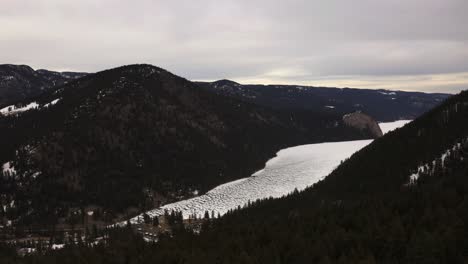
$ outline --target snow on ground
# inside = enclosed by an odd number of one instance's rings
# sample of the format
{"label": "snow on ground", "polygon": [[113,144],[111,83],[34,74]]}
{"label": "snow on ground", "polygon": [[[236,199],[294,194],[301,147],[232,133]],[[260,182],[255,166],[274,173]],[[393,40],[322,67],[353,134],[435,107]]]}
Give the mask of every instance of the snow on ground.
{"label": "snow on ground", "polygon": [[44,105],[44,107],[48,107],[56,104],[60,99],[59,97],[58,99],[56,99],[52,101],[51,102]]}
{"label": "snow on ground", "polygon": [[379,92],[380,94],[387,95],[396,95],[396,92]]}
{"label": "snow on ground", "polygon": [[[249,202],[270,197],[279,198],[292,192],[296,189],[300,191],[324,178],[344,160],[360,149],[372,142],[372,140],[359,140],[357,141],[349,141],[303,145],[284,149],[278,152],[276,156],[268,161],[264,169],[257,172],[250,177],[244,178],[221,185],[200,196],[166,205],[162,207],[152,210],[146,213],[151,217],[163,215],[165,210],[181,211],[186,219],[191,215],[203,216],[205,211],[218,213],[221,215],[225,214],[228,210],[243,206]],[[390,123],[383,123],[385,133],[390,129],[394,129],[407,123],[408,121],[402,122],[399,121]],[[141,215],[129,220],[133,223],[144,220]]]}
{"label": "snow on ground", "polygon": [[[435,166],[437,161],[436,160],[438,159],[434,159],[431,163],[432,166],[428,166],[431,164],[427,163],[418,167],[415,173],[412,173],[409,177],[409,182],[405,185],[410,185],[415,184],[423,172],[427,173],[431,176],[434,172]],[[445,159],[449,156],[451,152],[454,152],[460,149],[461,149],[462,145],[461,143],[457,143],[451,147],[444,152],[440,155],[441,165],[443,168],[445,163]],[[432,168],[432,170],[429,169]]]}
{"label": "snow on ground", "polygon": [[65,245],[66,244],[53,244],[51,247],[52,250],[62,249]]}
{"label": "snow on ground", "polygon": [[15,105],[11,105],[4,108],[0,109],[0,114],[7,115],[17,114],[31,109],[39,108],[39,104],[35,102],[32,102],[27,105],[22,107],[16,107]]}
{"label": "snow on ground", "polygon": [[[23,112],[27,111],[31,109],[39,109],[42,107],[36,102],[32,102],[27,105],[22,107],[16,107],[15,105],[11,105],[0,109],[0,115],[12,115],[19,114]],[[59,98],[45,104],[44,105],[43,107],[47,108],[47,107],[55,105],[61,98]]]}
{"label": "snow on ground", "polygon": [[412,121],[413,120],[398,120],[398,121],[382,123],[379,123],[379,125],[381,129],[383,134],[385,134],[398,128],[402,127],[406,124]]}
{"label": "snow on ground", "polygon": [[16,170],[14,168],[11,164],[11,162],[7,162],[2,165],[2,171],[3,175],[12,175],[16,174]]}

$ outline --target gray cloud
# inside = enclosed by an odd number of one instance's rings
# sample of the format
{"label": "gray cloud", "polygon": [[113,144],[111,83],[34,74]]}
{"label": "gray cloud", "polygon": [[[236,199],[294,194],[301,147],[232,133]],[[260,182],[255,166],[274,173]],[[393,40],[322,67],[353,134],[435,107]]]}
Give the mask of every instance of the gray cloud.
{"label": "gray cloud", "polygon": [[466,75],[468,71],[468,0],[357,0],[353,1],[331,0],[324,1],[312,0],[200,0],[196,1],[180,0],[167,1],[133,0],[88,0],[74,1],[52,0],[2,0],[0,11],[0,63],[27,63],[34,67],[64,70],[96,71],[125,64],[146,62],[160,66],[189,79],[210,80],[228,78],[246,82],[293,83],[316,85],[323,83],[328,85],[404,89],[453,92],[468,86]]}

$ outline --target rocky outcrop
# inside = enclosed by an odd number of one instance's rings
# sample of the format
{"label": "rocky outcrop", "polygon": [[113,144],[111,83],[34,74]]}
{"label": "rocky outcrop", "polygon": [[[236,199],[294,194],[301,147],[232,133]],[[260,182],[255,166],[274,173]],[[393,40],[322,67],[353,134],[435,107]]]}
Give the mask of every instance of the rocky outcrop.
{"label": "rocky outcrop", "polygon": [[343,122],[347,125],[351,127],[356,128],[360,130],[366,130],[375,138],[381,137],[383,134],[381,129],[376,121],[370,116],[359,111],[356,112],[347,114],[343,116]]}

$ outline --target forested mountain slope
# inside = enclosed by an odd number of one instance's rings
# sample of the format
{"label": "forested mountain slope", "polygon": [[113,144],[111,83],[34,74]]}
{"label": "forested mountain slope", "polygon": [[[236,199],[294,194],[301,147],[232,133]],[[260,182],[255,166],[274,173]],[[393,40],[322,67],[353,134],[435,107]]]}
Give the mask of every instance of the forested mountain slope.
{"label": "forested mountain slope", "polygon": [[[361,111],[370,115],[379,121],[391,121],[401,119],[413,119],[430,109],[449,96],[448,94],[428,94],[416,92],[391,91],[387,90],[345,89],[287,85],[242,85],[226,79],[214,82],[196,82],[203,88],[220,95],[229,96],[270,108],[283,109],[293,109],[312,110],[316,112],[328,111],[343,115],[350,112]],[[0,109],[9,105],[17,103],[38,95],[42,92],[86,75],[88,73],[72,72],[58,72],[40,69],[36,71],[26,65],[2,64],[0,68]]]}
{"label": "forested mountain slope", "polygon": [[195,190],[203,192],[219,184],[251,174],[278,150],[287,146],[324,141],[332,141],[372,137],[365,130],[359,131],[344,125],[340,116],[332,113],[317,113],[310,111],[273,111],[231,98],[223,97],[201,90],[191,82],[151,65],[131,65],[89,75],[44,93],[33,100],[22,104],[37,106],[26,111],[21,106],[0,116],[0,161],[5,172],[0,184],[5,223],[12,220],[14,225],[28,226],[42,222],[52,227],[57,223],[69,223],[74,216],[69,209],[82,216],[88,206],[97,207],[103,219],[109,220],[135,206],[137,211],[154,207],[169,200],[175,200],[190,196]]}
{"label": "forested mountain slope", "polygon": [[38,95],[43,92],[54,87],[55,86],[64,84],[69,81],[85,76],[87,73],[69,72],[57,72],[45,70],[33,70],[30,66],[24,65],[0,64],[0,109],[7,106]]}
{"label": "forested mountain slope", "polygon": [[[346,161],[322,182],[300,193],[294,193],[284,198],[254,203],[247,208],[229,213],[221,219],[207,222],[199,235],[181,229],[171,238],[162,237],[157,244],[146,244],[131,232],[122,232],[112,235],[108,245],[95,248],[83,247],[72,247],[40,257],[23,258],[24,263],[35,261],[67,261],[71,263],[98,263],[105,260],[123,264],[127,260],[136,263],[466,263],[468,256],[468,170],[468,92],[462,92],[413,122],[376,140]],[[425,167],[416,181],[410,181],[410,177],[421,166]]]}
{"label": "forested mountain slope", "polygon": [[[198,263],[202,259],[209,259],[213,263],[222,258],[227,263],[303,263],[307,262],[328,263],[463,263],[467,261],[468,205],[468,92],[462,92],[408,125],[377,140],[351,157],[322,182],[301,193],[296,193],[284,199],[264,201],[243,210],[235,212],[217,221],[198,237],[189,234],[181,235],[179,239],[168,239],[153,248],[150,258],[165,260],[169,259],[168,250],[178,249],[173,258],[185,263]],[[415,183],[410,181],[410,175],[416,172],[420,166],[430,164]]]}
{"label": "forested mountain slope", "polygon": [[418,92],[410,92],[372,89],[334,88],[288,85],[244,85],[228,80],[221,80],[213,82],[198,82],[198,85],[214,93],[237,98],[249,102],[253,102],[261,105],[279,109],[304,109],[318,111],[326,111],[343,114],[356,111],[361,111],[370,115],[378,121],[392,121],[402,119],[410,120],[415,118],[434,107],[449,96],[448,94],[429,94]]}

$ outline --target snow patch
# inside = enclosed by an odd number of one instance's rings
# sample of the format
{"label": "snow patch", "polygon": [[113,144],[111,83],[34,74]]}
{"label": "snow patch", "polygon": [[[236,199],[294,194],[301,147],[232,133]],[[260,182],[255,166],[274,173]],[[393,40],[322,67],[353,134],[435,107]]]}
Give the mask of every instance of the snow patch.
{"label": "snow patch", "polygon": [[2,165],[2,171],[4,176],[7,175],[9,176],[14,175],[16,174],[16,170],[14,168],[11,164],[11,162],[7,162]]}
{"label": "snow patch", "polygon": [[12,115],[27,111],[31,109],[35,109],[39,108],[39,104],[36,102],[32,102],[27,105],[22,107],[16,107],[15,105],[11,105],[4,108],[0,109],[0,114],[5,115]]}
{"label": "snow patch", "polygon": [[62,249],[65,245],[66,244],[53,244],[51,247],[52,250]]}
{"label": "snow patch", "polygon": [[[437,162],[437,158],[432,161],[432,162],[419,166],[416,172],[411,174],[409,177],[409,181],[406,185],[411,185],[415,184],[422,174],[427,174],[432,175],[435,171],[435,166]],[[462,147],[461,143],[456,143],[455,145],[448,149],[440,155],[441,165],[443,168],[446,159],[450,154],[450,153],[458,150]],[[463,157],[460,158],[463,159]]]}
{"label": "snow patch", "polygon": [[[6,115],[4,116],[11,115],[20,114],[20,113],[33,109],[39,109],[42,107],[36,102],[32,102],[22,107],[16,107],[15,105],[11,105],[0,109],[0,115]],[[58,98],[42,106],[46,108],[54,105],[62,99]]]}
{"label": "snow patch", "polygon": [[35,173],[31,174],[31,177],[34,179],[38,177],[41,173],[42,172],[33,172]]}
{"label": "snow patch", "polygon": [[56,99],[52,101],[51,102],[44,105],[44,107],[47,107],[55,105],[58,101],[60,101],[61,98],[57,98],[59,99]]}
{"label": "snow patch", "polygon": [[384,92],[380,91],[379,93],[385,95],[396,95],[396,92]]}

